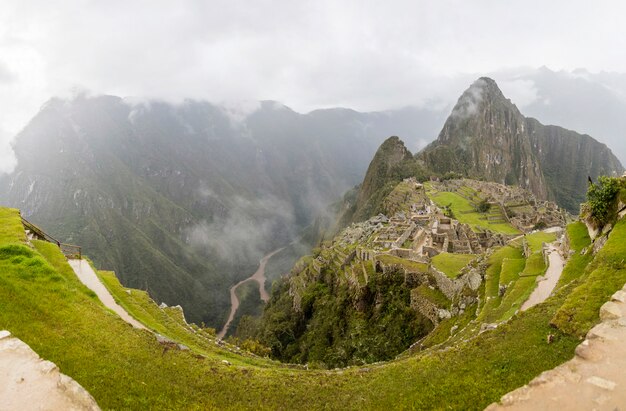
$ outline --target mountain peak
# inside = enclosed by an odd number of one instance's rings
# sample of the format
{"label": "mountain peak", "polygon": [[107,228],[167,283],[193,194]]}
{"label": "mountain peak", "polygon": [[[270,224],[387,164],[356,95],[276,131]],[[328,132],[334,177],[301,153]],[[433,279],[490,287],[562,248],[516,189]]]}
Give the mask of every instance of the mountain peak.
{"label": "mountain peak", "polygon": [[468,89],[465,90],[458,100],[451,113],[452,118],[463,120],[471,117],[480,112],[485,102],[506,104],[511,105],[513,104],[505,97],[495,81],[488,77],[481,77],[473,82]]}

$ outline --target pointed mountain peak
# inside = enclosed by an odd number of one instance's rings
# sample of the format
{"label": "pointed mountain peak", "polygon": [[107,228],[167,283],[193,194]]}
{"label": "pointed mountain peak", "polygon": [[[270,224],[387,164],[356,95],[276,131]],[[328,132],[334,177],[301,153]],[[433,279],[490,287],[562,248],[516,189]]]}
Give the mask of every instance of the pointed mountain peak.
{"label": "pointed mountain peak", "polygon": [[478,113],[487,103],[494,104],[502,104],[514,106],[503,94],[494,80],[488,77],[482,77],[478,79],[461,95],[451,113],[452,118],[463,120],[473,116]]}

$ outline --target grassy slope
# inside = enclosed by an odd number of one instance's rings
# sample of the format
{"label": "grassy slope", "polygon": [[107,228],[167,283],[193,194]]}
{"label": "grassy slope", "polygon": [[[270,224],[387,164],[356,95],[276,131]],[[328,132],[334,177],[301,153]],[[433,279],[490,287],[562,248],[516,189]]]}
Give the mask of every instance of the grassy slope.
{"label": "grassy slope", "polygon": [[195,352],[202,355],[215,357],[219,354],[219,358],[243,365],[268,365],[268,361],[258,359],[248,358],[222,350],[218,350],[215,345],[214,330],[210,329],[202,329],[194,325],[187,325],[180,310],[171,306],[161,310],[145,291],[133,289],[128,289],[123,287],[113,272],[103,271],[96,271],[99,277],[118,303],[128,312],[147,327],[152,330],[175,341],[179,342],[189,347]]}
{"label": "grassy slope", "polygon": [[593,257],[591,253],[582,254],[582,251],[592,243],[586,227],[582,222],[575,222],[567,226],[567,234],[570,244],[570,248],[574,253],[568,258],[568,263],[564,268],[563,272],[557,284],[557,289],[577,279],[583,274],[586,267],[591,261]]}
{"label": "grassy slope", "polygon": [[434,267],[445,274],[449,277],[455,279],[459,274],[461,269],[467,265],[471,261],[476,257],[475,255],[467,254],[442,253],[432,258],[432,263]]}
{"label": "grassy slope", "polygon": [[[580,276],[583,282],[568,297],[566,302],[556,314],[553,321],[556,326],[565,331],[574,335],[581,336],[598,321],[598,313],[601,305],[605,303],[613,293],[622,287],[626,281],[626,220],[622,219],[615,226],[603,248],[599,251],[592,262],[587,265]],[[579,268],[582,263],[578,260]]]}
{"label": "grassy slope", "polygon": [[[550,328],[549,321],[565,299],[573,284],[561,288],[559,293],[546,302],[512,318],[508,323],[446,351],[429,351],[387,364],[360,369],[349,369],[342,372],[298,370],[274,367],[223,365],[219,356],[200,359],[188,351],[163,350],[150,333],[134,329],[106,310],[77,279],[56,248],[48,244],[38,244],[40,251],[32,250],[19,240],[19,234],[15,232],[0,235],[0,328],[8,329],[32,346],[40,355],[58,364],[63,372],[75,378],[92,393],[103,408],[158,408],[183,409],[223,407],[367,409],[396,408],[481,409],[510,390],[527,382],[542,371],[553,367],[571,357],[578,339]],[[546,344],[546,334],[556,334],[553,344]],[[516,250],[500,253],[514,259]]]}
{"label": "grassy slope", "polygon": [[450,192],[431,192],[427,195],[440,207],[444,207],[450,205],[456,219],[463,223],[470,225],[474,229],[488,229],[498,233],[509,234],[520,234],[518,230],[508,223],[491,223],[484,219],[485,215],[476,211],[473,205],[467,199],[456,193]]}

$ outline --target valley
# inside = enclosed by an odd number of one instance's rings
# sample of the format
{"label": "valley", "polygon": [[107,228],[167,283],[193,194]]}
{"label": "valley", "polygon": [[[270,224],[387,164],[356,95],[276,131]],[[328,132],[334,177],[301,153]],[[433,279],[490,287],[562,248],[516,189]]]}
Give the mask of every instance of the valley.
{"label": "valley", "polygon": [[229,329],[229,327],[239,307],[239,300],[236,293],[238,288],[243,284],[252,281],[258,283],[258,287],[260,298],[263,302],[267,302],[269,299],[269,295],[266,289],[265,267],[270,258],[284,249],[284,246],[273,251],[266,255],[260,260],[259,265],[255,273],[248,278],[241,281],[230,288],[231,308],[228,320],[227,321],[221,331],[217,334],[217,338],[221,339],[225,336]]}
{"label": "valley", "polygon": [[[571,133],[580,148],[567,161],[585,163],[590,155],[603,166],[580,167],[589,187],[583,190],[578,177],[554,187],[552,167],[542,161],[553,157],[551,138],[563,138],[559,130],[541,140],[541,127],[522,117],[492,82],[482,79],[460,98],[438,139],[424,151],[412,154],[398,136],[386,139],[373,156],[362,182],[329,207],[337,191],[326,191],[337,176],[324,168],[327,160],[304,158],[293,145],[288,153],[259,144],[242,150],[256,158],[253,170],[246,161],[232,168],[241,172],[239,182],[227,176],[211,188],[196,175],[218,171],[198,162],[175,168],[157,166],[158,149],[144,168],[93,136],[74,128],[76,144],[96,156],[116,162],[112,169],[83,168],[92,186],[79,188],[87,179],[68,173],[57,188],[42,182],[43,171],[34,166],[4,180],[6,193],[34,208],[27,215],[65,215],[51,226],[74,240],[93,237],[100,244],[124,244],[122,255],[113,246],[106,251],[131,265],[153,270],[153,279],[133,287],[114,271],[100,271],[96,248],[83,247],[94,262],[67,260],[56,244],[25,236],[20,210],[0,207],[0,325],[86,389],[102,408],[299,408],[379,409],[388,407],[482,409],[550,369],[584,354],[578,343],[606,314],[600,309],[626,281],[623,257],[626,177],[617,177],[622,165],[599,145]],[[64,122],[78,120],[87,128],[82,104],[108,107],[126,113],[117,100],[98,99],[62,106]],[[137,141],[123,143],[132,151],[145,150],[143,136],[160,139],[160,126],[150,125],[156,134],[138,132],[135,116],[130,129]],[[59,120],[56,113],[44,110],[40,124],[25,130],[23,144],[33,144],[37,128]],[[212,154],[192,132],[188,141],[213,162],[224,161],[227,151]],[[74,192],[74,198],[42,209],[41,199],[54,199],[58,191]],[[264,168],[273,155],[293,164],[281,170]],[[163,300],[153,286],[161,276],[178,287],[158,283],[172,298]],[[500,154],[488,140],[493,137],[513,141]],[[326,173],[304,190],[297,183],[310,174]],[[203,299],[188,311],[178,295]],[[587,194],[578,218],[572,215],[572,203]],[[249,120],[253,124],[272,112],[256,112]],[[483,164],[484,170],[464,166],[466,160]],[[470,102],[476,103],[472,113],[459,114]],[[305,252],[312,248],[285,273],[290,261]],[[24,196],[22,180],[34,181]],[[307,163],[307,171],[289,167]],[[289,242],[301,235],[303,245]],[[530,137],[521,130],[536,127]],[[299,116],[278,110],[292,120]],[[541,145],[540,153],[525,148]],[[163,275],[168,267],[178,274]],[[117,222],[103,232],[107,222]],[[97,152],[87,148],[96,142]]]}
{"label": "valley", "polygon": [[[557,235],[550,230],[510,236],[507,243],[496,247],[484,262],[486,270],[476,293],[478,304],[466,304],[462,314],[459,302],[469,302],[470,293],[446,302],[442,291],[418,285],[416,295],[432,304],[446,304],[450,317],[444,316],[432,332],[391,361],[332,370],[283,364],[256,356],[244,348],[218,342],[213,332],[185,322],[180,309],[156,305],[145,292],[124,288],[112,273],[96,272],[117,301],[136,319],[168,339],[160,342],[150,333],[134,328],[110,313],[84,289],[56,245],[34,240],[28,246],[17,210],[0,209],[0,267],[3,273],[0,283],[0,301],[8,303],[0,311],[0,323],[46,359],[53,361],[90,392],[102,408],[146,406],[164,408],[263,406],[318,409],[321,404],[346,409],[378,408],[390,405],[405,407],[430,408],[481,409],[543,372],[570,359],[579,343],[578,334],[592,327],[586,323],[589,311],[595,313],[626,280],[623,264],[624,220],[616,218],[614,228],[603,235],[605,245],[594,252],[587,228],[581,221],[568,224],[561,245],[568,260],[554,290],[546,300],[524,311],[520,310],[542,270],[542,244],[553,242]],[[470,291],[472,272],[462,267],[469,261],[439,253],[433,269],[442,273],[438,281],[459,281]],[[418,209],[411,212],[414,199],[425,199],[426,188],[417,189],[415,182],[407,180],[384,203],[390,208],[408,208],[408,216],[425,219]],[[395,255],[373,257],[391,277],[395,265],[408,278],[429,269],[418,262]],[[403,222],[390,219],[368,237],[372,251],[402,238],[380,238],[389,226],[404,227]],[[581,288],[596,287],[598,274],[606,280],[597,298],[580,300]],[[433,240],[440,231],[441,214],[428,215]],[[345,231],[339,238],[352,238],[367,225],[362,223]],[[375,265],[360,281],[375,282],[377,273]],[[437,243],[429,241],[412,244],[424,252]],[[449,185],[459,191],[473,182],[462,180]],[[447,233],[448,244],[455,248],[467,243],[450,241],[453,232]],[[472,231],[477,235],[486,220],[478,220]],[[106,380],[98,377],[101,368],[107,368]],[[620,202],[626,199],[621,193],[615,199]],[[122,399],[117,393],[124,391],[128,395]],[[563,322],[563,309],[570,320]],[[22,268],[30,267],[27,275]]]}

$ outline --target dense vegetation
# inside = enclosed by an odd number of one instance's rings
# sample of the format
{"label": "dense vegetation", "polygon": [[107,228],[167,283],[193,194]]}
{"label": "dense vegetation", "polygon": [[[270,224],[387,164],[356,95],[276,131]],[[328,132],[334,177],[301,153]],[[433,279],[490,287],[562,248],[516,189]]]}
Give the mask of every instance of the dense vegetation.
{"label": "dense vegetation", "polygon": [[587,193],[587,205],[591,217],[601,226],[609,222],[610,217],[614,217],[617,195],[620,190],[621,180],[617,178],[605,176],[600,176],[597,183],[591,183],[588,188]]}
{"label": "dense vegetation", "polygon": [[260,340],[271,348],[274,357],[286,362],[307,363],[313,367],[330,368],[392,359],[412,343],[428,333],[432,328],[430,322],[410,307],[410,290],[404,286],[404,277],[401,273],[384,275],[370,270],[369,282],[360,295],[354,295],[346,284],[339,283],[332,273],[326,272],[322,281],[313,283],[303,293],[300,312],[293,309],[293,300],[287,291],[289,285],[287,279],[281,282],[265,309]]}

